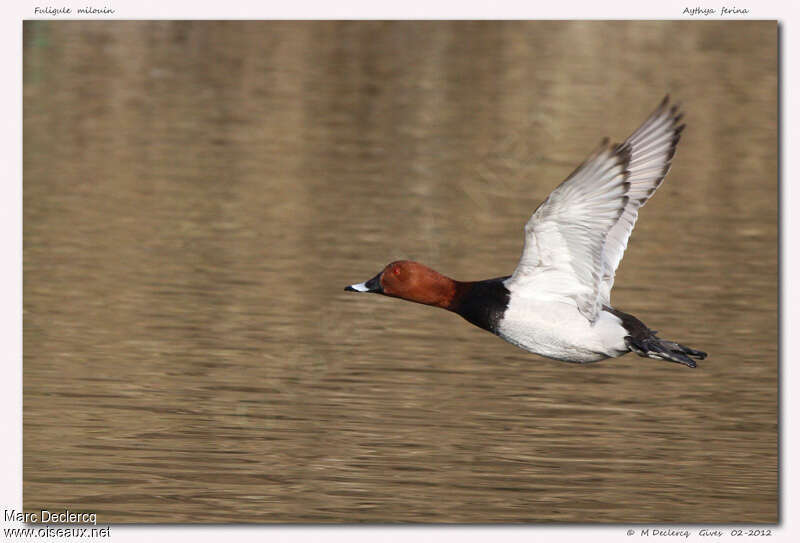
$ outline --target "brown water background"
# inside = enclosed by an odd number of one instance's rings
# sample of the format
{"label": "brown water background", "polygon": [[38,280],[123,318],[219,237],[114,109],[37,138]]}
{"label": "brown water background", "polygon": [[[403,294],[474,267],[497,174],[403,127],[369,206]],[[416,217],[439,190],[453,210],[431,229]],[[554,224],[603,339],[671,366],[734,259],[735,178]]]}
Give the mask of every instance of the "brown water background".
{"label": "brown water background", "polygon": [[[778,517],[777,24],[772,22],[69,22],[24,23],[24,508],[98,512],[98,522],[776,522]],[[629,356],[588,366],[559,363],[528,354],[442,310],[341,290],[346,284],[366,280],[393,259],[414,258],[458,279],[475,279],[509,274],[520,256],[523,224],[537,205],[606,135],[620,141],[641,123],[668,90],[684,104],[687,126],[668,180],[642,212],[615,283],[612,302],[670,338],[711,353],[697,369]]]}

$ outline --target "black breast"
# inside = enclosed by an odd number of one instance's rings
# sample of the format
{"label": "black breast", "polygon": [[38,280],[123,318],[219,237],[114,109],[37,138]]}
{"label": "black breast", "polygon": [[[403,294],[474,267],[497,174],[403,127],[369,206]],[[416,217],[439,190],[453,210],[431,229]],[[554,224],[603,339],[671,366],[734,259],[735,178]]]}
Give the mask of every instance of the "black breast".
{"label": "black breast", "polygon": [[453,310],[472,324],[496,334],[498,333],[498,325],[504,314],[509,302],[509,292],[502,282],[511,276],[463,284],[463,289],[459,294]]}

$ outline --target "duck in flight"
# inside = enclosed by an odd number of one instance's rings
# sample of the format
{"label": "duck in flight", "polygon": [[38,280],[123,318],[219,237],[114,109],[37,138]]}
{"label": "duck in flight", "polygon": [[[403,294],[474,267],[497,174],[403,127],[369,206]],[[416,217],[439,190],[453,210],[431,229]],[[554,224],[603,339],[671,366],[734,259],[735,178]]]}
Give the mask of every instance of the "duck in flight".
{"label": "duck in flight", "polygon": [[634,352],[640,356],[674,362],[696,368],[695,359],[704,360],[706,353],[660,338],[639,319],[610,306],[610,295],[615,275],[638,215],[638,211],[654,193],[668,172],[684,125],[678,106],[669,104],[668,95],[645,122],[621,144],[610,144],[608,138],[539,205],[525,226],[525,241],[521,258],[512,275],[480,281],[456,281],[414,261],[394,261],[368,281],[347,286],[344,290],[380,294],[447,309],[525,350],[557,360],[579,363],[593,362]]}

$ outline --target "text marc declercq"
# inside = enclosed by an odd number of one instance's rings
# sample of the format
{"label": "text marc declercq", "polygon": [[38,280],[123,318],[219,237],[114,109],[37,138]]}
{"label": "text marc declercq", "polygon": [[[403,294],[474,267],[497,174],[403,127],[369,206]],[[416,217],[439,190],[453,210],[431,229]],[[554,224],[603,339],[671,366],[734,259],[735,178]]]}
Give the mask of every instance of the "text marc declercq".
{"label": "text marc declercq", "polygon": [[40,510],[38,513],[34,512],[20,512],[13,510],[4,510],[4,520],[7,522],[14,522],[60,524],[91,524],[96,525],[96,513],[74,512],[68,510],[57,512],[51,512],[48,510]]}

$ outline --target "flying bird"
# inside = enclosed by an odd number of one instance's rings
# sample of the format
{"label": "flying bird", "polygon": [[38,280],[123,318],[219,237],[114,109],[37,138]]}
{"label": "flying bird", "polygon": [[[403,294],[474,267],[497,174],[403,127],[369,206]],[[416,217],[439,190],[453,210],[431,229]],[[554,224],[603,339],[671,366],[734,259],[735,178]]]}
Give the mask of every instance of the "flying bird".
{"label": "flying bird", "polygon": [[457,313],[470,322],[523,349],[542,356],[567,362],[586,363],[617,357],[633,352],[640,356],[679,363],[693,367],[708,354],[659,337],[640,320],[611,306],[610,295],[616,272],[641,208],[655,192],[668,172],[684,126],[678,106],[670,104],[667,95],[649,118],[621,144],[610,144],[608,138],[538,206],[525,226],[524,250],[513,275],[478,281],[456,281],[418,262],[402,260],[393,262],[368,281],[347,286],[344,290],[380,294],[438,307]]}

